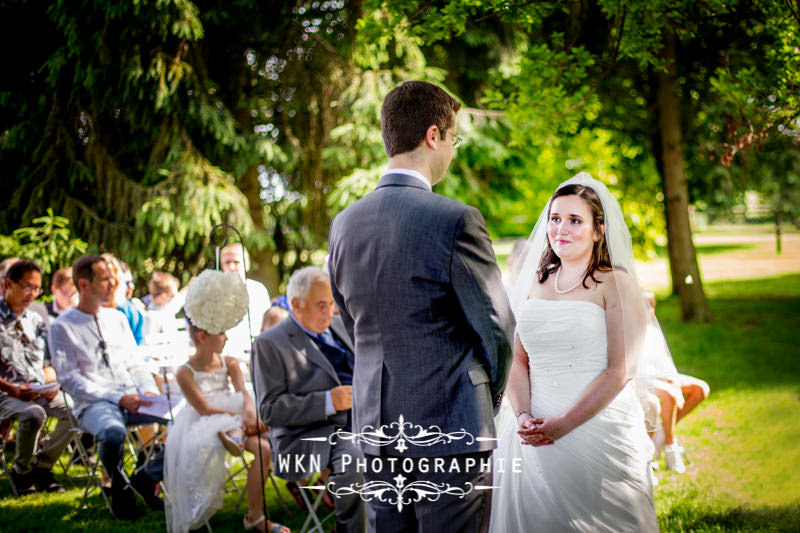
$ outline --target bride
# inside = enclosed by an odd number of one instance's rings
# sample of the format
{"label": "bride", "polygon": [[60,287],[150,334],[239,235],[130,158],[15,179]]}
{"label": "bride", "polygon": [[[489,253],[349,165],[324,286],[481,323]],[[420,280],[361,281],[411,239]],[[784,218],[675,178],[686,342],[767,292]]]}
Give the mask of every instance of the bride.
{"label": "bride", "polygon": [[648,317],[634,271],[630,236],[618,203],[604,185],[583,172],[559,186],[540,217],[529,240],[512,295],[512,307],[517,319],[513,358],[506,395],[510,403],[497,417],[499,445],[495,452],[494,485],[490,531],[500,533],[527,531],[658,531],[649,466],[654,447],[646,434],[641,407],[631,384]]}

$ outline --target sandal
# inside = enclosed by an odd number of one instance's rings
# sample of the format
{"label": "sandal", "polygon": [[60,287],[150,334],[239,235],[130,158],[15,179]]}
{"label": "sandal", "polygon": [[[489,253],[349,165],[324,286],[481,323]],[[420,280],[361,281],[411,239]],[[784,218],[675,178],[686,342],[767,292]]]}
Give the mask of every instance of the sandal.
{"label": "sandal", "polygon": [[226,450],[233,456],[241,456],[244,449],[244,443],[242,437],[239,435],[234,434],[232,435],[226,432],[218,431],[218,436]]}
{"label": "sandal", "polygon": [[[251,521],[248,518],[246,514],[243,518],[243,525],[245,530],[250,530],[255,529],[259,525],[265,520],[265,516],[261,515],[258,519]],[[273,522],[271,527],[268,533],[282,533],[283,529],[288,529],[287,527],[281,524]]]}
{"label": "sandal", "polygon": [[308,513],[308,510],[304,500],[300,492],[300,489],[296,482],[292,481],[286,482],[286,488],[295,499],[301,512]]}

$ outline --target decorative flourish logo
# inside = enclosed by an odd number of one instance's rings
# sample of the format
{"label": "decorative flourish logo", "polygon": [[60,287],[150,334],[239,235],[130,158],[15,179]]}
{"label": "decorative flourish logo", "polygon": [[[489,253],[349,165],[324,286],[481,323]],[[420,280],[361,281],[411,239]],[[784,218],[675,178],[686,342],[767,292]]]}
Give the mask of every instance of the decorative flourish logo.
{"label": "decorative flourish logo", "polygon": [[[489,485],[475,485],[467,481],[463,486],[453,486],[448,483],[438,483],[425,480],[414,480],[407,484],[408,479],[402,472],[391,478],[394,484],[384,480],[376,480],[336,487],[334,482],[328,482],[326,486],[306,486],[301,488],[309,490],[328,490],[337,498],[358,493],[364,501],[376,500],[395,506],[399,512],[406,506],[422,500],[437,501],[443,494],[462,498],[474,490],[489,490],[497,487]],[[376,428],[372,426],[364,426],[361,432],[354,433],[339,429],[328,437],[306,437],[301,440],[325,442],[335,445],[339,439],[357,444],[365,444],[381,447],[395,445],[395,449],[402,454],[409,449],[409,445],[426,447],[460,441],[467,446],[477,442],[498,440],[490,437],[476,437],[464,429],[449,433],[443,432],[439,426],[425,427],[407,422],[401,414],[397,421]],[[484,459],[467,457],[463,465],[453,458],[435,457],[410,458],[386,457],[382,459],[374,458],[372,470],[378,472],[382,469],[384,461],[392,474],[395,468],[402,468],[405,473],[415,476],[420,472],[470,472],[476,469],[483,472],[492,472],[492,459],[488,456]],[[355,463],[357,471],[364,473],[369,471],[366,458],[354,458],[345,454],[342,459],[344,468]]]}
{"label": "decorative flourish logo", "polygon": [[396,443],[395,449],[402,454],[409,448],[408,444],[416,446],[432,446],[438,444],[448,444],[455,441],[464,440],[465,444],[470,445],[476,441],[491,440],[495,439],[475,437],[464,429],[450,433],[442,432],[441,428],[435,425],[427,428],[407,422],[401,414],[396,422],[376,428],[368,425],[363,427],[361,432],[355,433],[349,432],[339,429],[327,438],[331,444],[335,444],[336,439],[340,439],[353,442],[355,444],[367,444],[382,447]]}
{"label": "decorative flourish logo", "polygon": [[[337,498],[352,494],[358,494],[365,501],[370,501],[374,499],[396,506],[398,512],[402,511],[403,507],[425,499],[429,501],[435,501],[445,494],[462,498],[474,490],[486,490],[494,487],[489,486],[477,485],[467,482],[463,487],[453,486],[447,483],[436,483],[428,481],[414,481],[405,485],[407,478],[400,473],[393,478],[394,484],[384,481],[370,481],[366,483],[335,488],[332,482],[327,483],[327,489]],[[303,487],[313,490],[324,490],[326,487],[316,486]]]}

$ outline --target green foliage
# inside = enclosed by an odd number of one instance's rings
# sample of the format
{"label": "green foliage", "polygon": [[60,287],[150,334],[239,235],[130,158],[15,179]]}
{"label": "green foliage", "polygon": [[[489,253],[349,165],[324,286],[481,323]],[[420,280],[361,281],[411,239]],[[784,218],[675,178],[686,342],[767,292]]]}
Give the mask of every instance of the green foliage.
{"label": "green foliage", "polygon": [[[763,143],[790,126],[800,110],[798,75],[798,21],[781,1],[746,2],[715,0],[695,6],[678,0],[566,2],[446,1],[433,3],[387,0],[366,3],[372,16],[359,22],[364,35],[385,39],[398,29],[435,49],[440,42],[444,49],[459,49],[477,24],[500,24],[509,37],[487,74],[481,103],[502,112],[507,134],[494,137],[515,151],[515,163],[495,167],[495,173],[511,175],[509,186],[496,191],[503,201],[483,201],[468,176],[460,186],[445,183],[446,192],[480,204],[498,234],[519,234],[529,225],[552,188],[574,171],[586,170],[605,181],[620,194],[635,241],[643,242],[646,255],[665,243],[660,171],[660,144],[655,84],[658,72],[666,67],[661,53],[664,32],[675,32],[680,46],[678,68],[687,154],[687,173],[694,201],[724,200],[729,205],[742,199],[744,181],[752,186],[753,176],[769,176],[773,171],[751,167],[738,173],[738,183],[731,183],[729,173],[718,161]],[[464,148],[454,166],[480,165],[479,158]],[[496,165],[503,160],[502,150],[483,159]],[[771,163],[765,158],[757,158],[762,167]]]}
{"label": "green foliage", "polygon": [[88,244],[72,235],[68,218],[55,215],[52,209],[48,207],[46,215],[32,219],[33,226],[17,228],[10,236],[0,235],[0,256],[5,257],[15,256],[27,258],[36,262],[42,269],[45,275],[49,274],[62,267],[71,265],[76,258],[86,252]]}
{"label": "green foliage", "polygon": [[[662,531],[744,531],[759,530],[792,531],[800,517],[800,493],[795,466],[800,458],[800,426],[794,422],[800,415],[797,399],[800,367],[794,354],[795,330],[793,323],[800,309],[800,274],[791,274],[772,278],[714,282],[706,284],[711,309],[716,318],[714,325],[687,324],[680,320],[680,307],[676,298],[670,298],[657,306],[657,313],[678,369],[707,381],[712,389],[709,399],[677,426],[678,438],[686,447],[693,464],[683,476],[661,470],[657,491],[656,505]],[[751,420],[758,420],[759,432],[747,431]],[[767,448],[771,451],[767,454],[757,452]]]}
{"label": "green foliage", "polygon": [[781,0],[751,2],[713,0],[696,5],[678,1],[509,2],[504,0],[319,2],[264,3],[253,0],[212,4],[180,0],[53,2],[44,10],[22,0],[13,0],[0,6],[5,24],[20,36],[0,90],[0,163],[5,173],[8,206],[0,214],[0,232],[27,225],[48,205],[72,221],[74,232],[94,248],[118,252],[137,270],[165,269],[186,277],[208,262],[207,231],[220,220],[241,228],[262,278],[269,273],[272,287],[324,245],[331,215],[375,187],[385,162],[379,127],[380,104],[387,91],[404,79],[425,79],[444,86],[463,101],[458,127],[466,140],[439,191],[481,208],[494,235],[525,235],[555,185],[579,170],[589,170],[620,194],[632,232],[646,255],[663,242],[664,222],[658,206],[660,186],[654,79],[664,65],[660,53],[663,32],[675,31],[681,48],[679,71],[687,144],[687,170],[694,199],[713,205],[712,197],[739,198],[745,184],[761,189],[760,170],[719,166],[723,154],[733,155],[736,166],[746,148],[771,141],[781,125],[788,132],[798,105],[798,26]]}

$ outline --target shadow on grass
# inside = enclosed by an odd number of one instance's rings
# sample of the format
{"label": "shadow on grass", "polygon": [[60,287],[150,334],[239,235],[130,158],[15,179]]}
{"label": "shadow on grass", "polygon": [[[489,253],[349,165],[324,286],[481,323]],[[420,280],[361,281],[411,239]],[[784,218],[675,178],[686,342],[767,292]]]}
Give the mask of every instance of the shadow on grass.
{"label": "shadow on grass", "polygon": [[748,250],[757,248],[760,245],[751,243],[725,243],[723,244],[696,244],[695,247],[697,254],[705,256],[723,254],[732,252]]}
{"label": "shadow on grass", "polygon": [[[3,478],[0,482],[0,533],[39,531],[109,533],[129,533],[147,531],[166,531],[165,513],[148,510],[141,501],[137,501],[137,506],[142,515],[136,522],[116,521],[106,507],[101,496],[97,494],[88,497],[85,508],[79,507],[84,487],[68,489],[64,494],[37,494],[20,498],[13,496],[8,481]],[[239,494],[235,492],[228,492],[225,497],[225,504],[209,521],[215,533],[242,532],[242,517],[246,511],[247,503],[243,502],[239,510],[234,510]],[[287,525],[294,531],[299,531],[305,516],[298,511],[294,503],[290,504],[290,515],[286,514],[280,506],[273,491],[268,491],[268,507],[272,520]],[[326,529],[333,528],[332,522],[327,522]],[[287,492],[284,497],[291,498]],[[63,476],[56,475],[62,481]]]}
{"label": "shadow on grass", "polygon": [[657,313],[677,367],[683,372],[707,380],[713,390],[735,387],[763,388],[778,384],[785,385],[800,385],[800,360],[797,356],[798,320],[800,316],[800,273],[769,278],[713,282],[706,286],[713,321],[705,324],[685,323],[680,320],[680,303],[675,296],[658,303]]}
{"label": "shadow on grass", "polygon": [[800,307],[800,273],[791,273],[777,276],[739,280],[721,280],[705,284],[706,294],[711,300],[760,300],[771,299],[786,300],[797,299]]}
{"label": "shadow on grass", "polygon": [[141,505],[142,517],[135,522],[118,521],[114,520],[100,496],[96,495],[88,499],[85,508],[80,508],[79,504],[83,493],[82,489],[71,489],[62,494],[37,494],[20,498],[16,498],[12,495],[7,481],[3,480],[0,486],[0,531],[9,532],[23,531],[100,532],[160,531],[165,529],[164,514],[148,511]]}
{"label": "shadow on grass", "polygon": [[661,516],[659,521],[662,531],[677,532],[691,531],[695,532],[718,531],[791,531],[796,532],[800,523],[800,503],[786,506],[754,508],[735,508],[720,512],[705,512],[701,509],[681,506],[674,507],[670,513]]}
{"label": "shadow on grass", "polygon": [[[753,243],[729,243],[699,244],[695,243],[695,247],[696,253],[700,256],[707,256],[724,254],[755,249],[761,244]],[[668,259],[668,250],[666,246],[655,246],[656,257],[663,259]]]}

